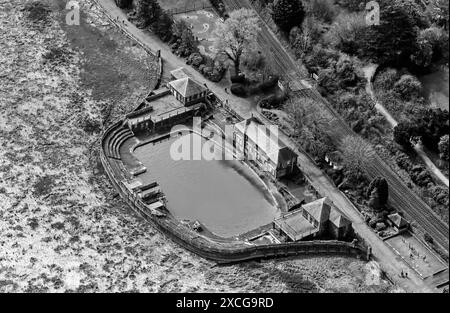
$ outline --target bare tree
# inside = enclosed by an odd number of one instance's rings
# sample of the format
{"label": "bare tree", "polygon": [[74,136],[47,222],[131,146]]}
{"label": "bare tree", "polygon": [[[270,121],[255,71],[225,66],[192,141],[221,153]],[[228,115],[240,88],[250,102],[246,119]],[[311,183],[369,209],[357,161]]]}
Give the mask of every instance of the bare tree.
{"label": "bare tree", "polygon": [[345,167],[363,173],[364,171],[364,163],[371,160],[374,156],[375,152],[369,143],[362,138],[358,136],[349,135],[345,137],[341,142],[339,147],[342,153]]}
{"label": "bare tree", "polygon": [[240,74],[240,68],[241,58],[243,54],[249,51],[256,50],[257,42],[257,36],[260,29],[259,24],[259,20],[254,11],[246,9],[240,9],[230,13],[230,17],[222,24],[219,24],[216,30],[216,35],[215,48],[219,51],[224,52],[234,63],[236,74]]}

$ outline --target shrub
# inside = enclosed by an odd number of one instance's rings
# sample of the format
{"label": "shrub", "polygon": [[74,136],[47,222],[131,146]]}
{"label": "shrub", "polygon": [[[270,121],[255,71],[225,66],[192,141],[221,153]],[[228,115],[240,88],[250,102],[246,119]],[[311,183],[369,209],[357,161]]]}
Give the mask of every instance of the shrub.
{"label": "shrub", "polygon": [[279,77],[278,76],[275,76],[271,77],[267,80],[263,82],[258,85],[258,89],[264,92],[272,89],[277,86],[279,79]]}
{"label": "shrub", "polygon": [[231,89],[230,87],[231,92],[237,96],[242,97],[246,97],[247,95],[247,91],[244,85],[237,83],[233,84],[232,83]]}
{"label": "shrub", "polygon": [[200,53],[196,52],[196,53],[191,54],[188,58],[186,62],[188,65],[192,65],[193,67],[197,67],[197,68],[204,63],[204,58]]}
{"label": "shrub", "polygon": [[439,153],[441,159],[448,162],[449,160],[449,135],[445,135],[440,138],[440,141],[438,145]]}
{"label": "shrub", "polygon": [[424,239],[427,243],[432,244],[434,243],[434,241],[432,237],[427,233],[424,234]]}
{"label": "shrub", "polygon": [[271,95],[267,97],[266,97],[261,100],[259,104],[261,108],[266,109],[278,109],[280,106],[285,100],[286,99],[285,96],[281,95]]}
{"label": "shrub", "polygon": [[394,89],[395,91],[402,99],[407,101],[418,98],[421,95],[422,91],[422,85],[420,81],[414,76],[410,75],[403,75],[394,85]]}
{"label": "shrub", "polygon": [[311,0],[309,4],[309,13],[318,19],[326,23],[332,23],[333,20],[335,15],[336,10],[333,6],[330,0]]}
{"label": "shrub", "polygon": [[231,76],[231,82],[234,84],[246,84],[248,83],[246,78],[245,75],[235,75]]}
{"label": "shrub", "polygon": [[386,68],[376,76],[374,84],[374,87],[378,90],[384,91],[392,89],[394,85],[398,80],[400,77],[396,69],[390,68]]}
{"label": "shrub", "polygon": [[213,59],[205,55],[204,60],[205,65],[204,67],[200,66],[202,74],[208,79],[213,82],[217,82],[221,81],[226,71],[226,69],[222,61],[221,61],[217,59],[213,60]]}

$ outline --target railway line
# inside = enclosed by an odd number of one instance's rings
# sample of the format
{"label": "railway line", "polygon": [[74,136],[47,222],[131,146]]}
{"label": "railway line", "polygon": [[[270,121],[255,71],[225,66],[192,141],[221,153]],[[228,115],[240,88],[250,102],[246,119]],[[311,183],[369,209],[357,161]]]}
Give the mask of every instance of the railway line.
{"label": "railway line", "polygon": [[[445,252],[448,256],[449,238],[449,228],[425,202],[405,185],[403,181],[395,174],[388,164],[381,159],[376,153],[372,158],[363,164],[365,171],[371,179],[378,177],[384,177],[388,182],[390,189],[390,201],[391,205],[405,213],[406,217],[420,225],[424,232],[428,233],[434,240]],[[335,142],[340,142],[345,136],[358,136],[335,110],[328,101],[321,96],[317,90],[309,89],[300,82],[303,78],[294,60],[284,48],[280,42],[275,38],[268,25],[263,22],[261,27],[261,31],[258,37],[258,43],[263,51],[270,51],[274,66],[280,73],[284,73],[284,79],[291,82],[296,82],[301,88],[293,93],[298,98],[311,98],[315,100],[321,110],[332,118],[329,125],[332,130],[331,135]],[[223,0],[229,11],[245,8],[257,11],[247,0]]]}

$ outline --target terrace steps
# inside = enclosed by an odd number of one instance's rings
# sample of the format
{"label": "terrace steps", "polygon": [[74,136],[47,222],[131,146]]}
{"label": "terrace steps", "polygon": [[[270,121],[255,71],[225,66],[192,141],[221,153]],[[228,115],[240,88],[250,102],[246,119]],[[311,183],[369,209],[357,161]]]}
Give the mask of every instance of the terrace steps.
{"label": "terrace steps", "polygon": [[111,158],[117,159],[121,159],[120,154],[120,148],[125,141],[133,137],[134,135],[128,128],[122,127],[116,130],[112,133],[110,138],[108,141],[108,148],[107,146],[108,156]]}

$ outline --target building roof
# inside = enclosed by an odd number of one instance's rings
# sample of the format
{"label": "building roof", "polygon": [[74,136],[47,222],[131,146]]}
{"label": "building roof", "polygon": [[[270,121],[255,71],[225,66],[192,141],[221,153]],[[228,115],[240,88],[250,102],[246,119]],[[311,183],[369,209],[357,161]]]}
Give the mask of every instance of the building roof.
{"label": "building roof", "polygon": [[343,160],[342,155],[339,151],[335,151],[327,154],[326,156],[330,162],[337,164],[343,163],[342,162]]}
{"label": "building roof", "polygon": [[351,222],[345,215],[336,208],[334,207],[332,207],[330,212],[330,216],[329,218],[330,222],[336,226],[338,228],[340,228],[348,226]]}
{"label": "building roof", "polygon": [[388,219],[398,228],[400,228],[408,226],[408,223],[400,214],[396,213],[388,216]]}
{"label": "building roof", "polygon": [[303,210],[307,212],[316,220],[321,224],[329,220],[330,216],[331,207],[330,206],[327,202],[327,198],[323,198],[309,203],[303,206]]}
{"label": "building roof", "polygon": [[185,71],[183,67],[176,69],[170,72],[171,74],[176,80],[184,78],[189,77],[189,76]]}
{"label": "building roof", "polygon": [[274,164],[278,164],[280,162],[286,162],[292,159],[296,154],[279,139],[278,130],[277,126],[273,125],[273,127],[264,125],[257,118],[254,117],[235,124],[235,129],[244,134],[263,151]]}
{"label": "building roof", "polygon": [[314,227],[302,214],[302,210],[295,210],[275,220],[274,223],[293,241],[298,241],[305,237],[313,234],[319,231],[319,229]]}
{"label": "building roof", "polygon": [[207,88],[199,84],[190,78],[189,77],[186,77],[179,79],[169,82],[169,85],[185,98],[193,96],[201,93],[207,91]]}

